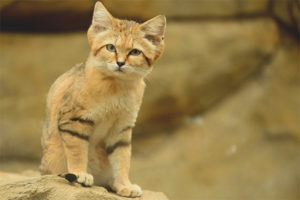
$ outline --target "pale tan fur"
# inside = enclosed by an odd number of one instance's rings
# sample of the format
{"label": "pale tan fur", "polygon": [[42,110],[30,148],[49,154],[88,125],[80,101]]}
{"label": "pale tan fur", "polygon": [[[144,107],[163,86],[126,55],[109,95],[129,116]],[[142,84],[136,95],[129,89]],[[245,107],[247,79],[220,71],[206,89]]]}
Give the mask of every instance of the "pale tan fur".
{"label": "pale tan fur", "polygon": [[[164,16],[158,16],[142,24],[131,21],[117,19],[111,16],[101,3],[97,2],[95,6],[93,20],[88,32],[88,40],[92,51],[86,62],[76,66],[59,77],[51,87],[47,100],[47,114],[42,137],[43,153],[41,168],[42,174],[53,174],[72,173],[77,176],[77,182],[89,186],[93,184],[108,186],[120,195],[133,197],[142,195],[140,187],[130,182],[129,177],[132,129],[135,123],[142,100],[145,87],[143,78],[152,71],[153,64],[163,52],[164,46],[163,40],[166,22]],[[114,45],[115,51],[109,48],[110,44]],[[134,54],[133,49],[137,49],[139,53]],[[119,66],[116,62],[124,64]]]}

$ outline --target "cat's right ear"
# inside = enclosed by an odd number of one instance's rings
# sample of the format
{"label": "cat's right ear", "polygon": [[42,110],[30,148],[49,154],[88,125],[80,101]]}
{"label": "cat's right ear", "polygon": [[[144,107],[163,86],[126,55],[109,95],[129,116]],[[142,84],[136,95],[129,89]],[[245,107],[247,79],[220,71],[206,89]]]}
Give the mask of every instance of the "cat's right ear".
{"label": "cat's right ear", "polygon": [[113,23],[113,19],[112,15],[108,12],[102,3],[98,1],[99,2],[96,2],[93,15],[92,24],[93,31],[98,33],[101,32],[105,31],[108,29],[110,29]]}
{"label": "cat's right ear", "polygon": [[147,21],[140,25],[140,30],[145,33],[144,37],[155,45],[160,44],[161,41],[163,41],[165,32],[166,24],[166,17],[162,15],[159,15]]}

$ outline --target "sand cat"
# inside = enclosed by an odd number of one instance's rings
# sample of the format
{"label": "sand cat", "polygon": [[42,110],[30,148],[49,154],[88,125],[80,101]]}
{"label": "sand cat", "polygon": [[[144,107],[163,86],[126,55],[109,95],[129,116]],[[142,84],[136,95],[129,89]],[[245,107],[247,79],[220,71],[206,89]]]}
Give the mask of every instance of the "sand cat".
{"label": "sand cat", "polygon": [[91,52],[86,62],[77,65],[59,77],[51,87],[47,99],[47,113],[42,137],[43,155],[40,167],[42,174],[60,174],[67,173],[74,174],[78,182],[85,186],[100,185],[109,187],[121,196],[134,197],[142,195],[142,191],[139,186],[131,183],[129,179],[129,173],[131,153],[131,144],[132,130],[135,124],[145,88],[144,77],[151,72],[154,63],[162,54],[164,47],[164,35],[166,23],[165,17],[160,15],[140,24],[133,21],[122,20],[114,18],[105,8],[102,3],[96,2],[92,22],[87,34]]}

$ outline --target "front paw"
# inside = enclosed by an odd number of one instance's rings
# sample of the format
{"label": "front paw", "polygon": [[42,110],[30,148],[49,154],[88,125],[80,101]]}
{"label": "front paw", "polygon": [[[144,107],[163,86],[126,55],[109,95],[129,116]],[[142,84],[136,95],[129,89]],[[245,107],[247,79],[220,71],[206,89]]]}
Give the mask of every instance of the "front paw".
{"label": "front paw", "polygon": [[114,184],[114,186],[112,188],[118,195],[126,197],[138,197],[142,195],[142,190],[139,185],[133,184],[126,184],[128,185],[120,184]]}
{"label": "front paw", "polygon": [[90,174],[83,172],[81,173],[68,173],[63,175],[59,175],[61,176],[68,180],[70,182],[75,182],[79,183],[83,186],[89,187],[92,186],[94,181],[93,180],[93,176]]}
{"label": "front paw", "polygon": [[94,181],[93,176],[90,174],[86,173],[82,172],[84,173],[79,173],[75,174],[77,177],[77,182],[84,186],[85,186],[89,187],[93,185]]}

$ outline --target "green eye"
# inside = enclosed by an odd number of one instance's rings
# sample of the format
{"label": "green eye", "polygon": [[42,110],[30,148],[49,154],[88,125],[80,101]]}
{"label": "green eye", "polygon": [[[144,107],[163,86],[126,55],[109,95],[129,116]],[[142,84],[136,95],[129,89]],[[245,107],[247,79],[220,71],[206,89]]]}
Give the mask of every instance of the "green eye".
{"label": "green eye", "polygon": [[106,47],[107,50],[111,52],[116,52],[116,50],[115,46],[111,44],[107,44]]}
{"label": "green eye", "polygon": [[133,55],[136,56],[140,54],[142,52],[140,50],[136,49],[132,49],[129,53],[129,55]]}

